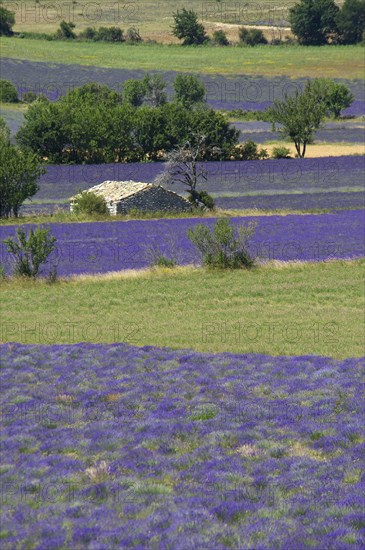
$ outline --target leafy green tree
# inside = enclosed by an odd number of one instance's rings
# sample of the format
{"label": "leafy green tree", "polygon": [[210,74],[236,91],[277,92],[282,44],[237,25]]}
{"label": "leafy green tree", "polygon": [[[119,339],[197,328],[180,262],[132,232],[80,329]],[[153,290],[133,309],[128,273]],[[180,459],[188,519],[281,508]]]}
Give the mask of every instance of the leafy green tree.
{"label": "leafy green tree", "polygon": [[71,22],[67,22],[63,20],[60,24],[60,28],[57,30],[56,34],[56,38],[61,39],[74,39],[77,37],[76,36],[73,30],[75,28],[75,24]]}
{"label": "leafy green tree", "polygon": [[335,38],[338,32],[337,19],[339,11],[339,7],[335,4],[334,0],[299,0],[301,1],[289,10],[289,20],[293,34],[297,37],[300,44],[307,45],[322,45],[328,43],[331,38]]}
{"label": "leafy green tree", "polygon": [[28,236],[24,228],[18,228],[16,232],[17,234],[17,241],[11,238],[5,239],[4,241],[7,251],[15,256],[15,267],[14,274],[20,276],[32,278],[36,278],[39,273],[40,266],[47,261],[47,259],[53,251],[55,247],[56,238],[50,234],[50,229],[42,227],[38,227],[34,230],[30,229]]}
{"label": "leafy green tree", "polygon": [[206,92],[204,84],[199,78],[193,75],[178,74],[175,79],[173,85],[175,93],[175,100],[183,105],[183,106],[188,107],[192,106],[194,104],[201,103],[205,101],[205,96]]}
{"label": "leafy green tree", "polygon": [[339,117],[342,110],[349,107],[355,98],[346,85],[336,83],[330,79],[321,78],[319,79],[309,80],[306,85],[305,90],[309,93],[314,94],[315,98],[326,106],[326,115],[331,115],[335,118]]}
{"label": "leafy green tree", "polygon": [[340,37],[340,41],[344,44],[354,44],[362,41],[363,34],[365,31],[365,0],[345,0],[337,17],[337,21]]}
{"label": "leafy green tree", "polygon": [[198,45],[202,44],[208,40],[204,27],[201,23],[198,22],[198,17],[195,11],[184,9],[173,14],[174,22],[172,33],[174,36],[183,41],[183,45]]}
{"label": "leafy green tree", "polygon": [[12,215],[17,217],[22,203],[27,199],[32,197],[38,191],[38,179],[45,171],[38,161],[37,156],[32,153],[24,152],[10,143],[10,133],[3,121],[0,124],[0,217],[8,218]]}
{"label": "leafy green tree", "polygon": [[64,103],[68,105],[73,104],[76,106],[82,103],[87,103],[95,105],[106,105],[111,107],[122,103],[122,96],[115,91],[111,89],[106,85],[90,82],[69,91],[65,96],[61,98],[60,103]]}
{"label": "leafy green tree", "polygon": [[306,89],[302,92],[297,92],[291,96],[286,95],[284,101],[275,101],[273,106],[267,110],[268,115],[273,124],[275,130],[275,123],[282,125],[278,130],[284,138],[288,138],[294,143],[298,157],[303,158],[305,155],[307,145],[312,142],[315,133],[319,128],[325,117],[326,113],[326,106],[323,101],[319,101],[315,94],[311,93]]}
{"label": "leafy green tree", "polygon": [[197,108],[191,111],[190,124],[192,131],[192,135],[191,139],[194,140],[194,135],[205,135],[204,145],[201,149],[202,160],[221,160],[229,158],[232,147],[238,143],[239,131],[235,128],[230,126],[225,115],[204,105],[197,105]]}
{"label": "leafy green tree", "polygon": [[1,102],[10,103],[14,103],[18,102],[18,93],[16,87],[9,81],[1,78],[0,83],[0,100]]}
{"label": "leafy green tree", "polygon": [[13,35],[13,33],[12,28],[15,23],[15,16],[14,12],[12,12],[1,6],[0,7],[0,36],[9,36]]}
{"label": "leafy green tree", "polygon": [[145,99],[147,91],[145,83],[143,80],[133,79],[129,79],[124,82],[123,87],[123,99],[129,104],[135,107],[138,107],[142,105]]}
{"label": "leafy green tree", "polygon": [[25,122],[16,134],[16,141],[22,148],[30,150],[37,154],[38,158],[48,160],[54,163],[58,163],[63,162],[63,150],[70,142],[70,137],[68,133],[69,124],[67,120],[70,115],[70,111],[62,110],[62,105],[59,101],[54,103],[41,101],[39,99],[32,103],[29,107],[24,115]]}

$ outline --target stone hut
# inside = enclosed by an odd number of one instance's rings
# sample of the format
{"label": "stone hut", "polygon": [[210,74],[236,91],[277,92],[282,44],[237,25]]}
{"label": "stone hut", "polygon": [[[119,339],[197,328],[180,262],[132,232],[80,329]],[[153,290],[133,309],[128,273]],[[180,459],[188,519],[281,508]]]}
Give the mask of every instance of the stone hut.
{"label": "stone hut", "polygon": [[[161,186],[150,183],[137,182],[133,181],[106,181],[88,189],[87,191],[103,197],[106,202],[111,215],[122,214],[128,213],[132,209],[136,209],[142,211],[171,211],[173,210],[182,212],[191,210],[191,204],[188,200],[176,193],[166,189]],[[77,195],[70,198],[70,211],[72,212]]]}

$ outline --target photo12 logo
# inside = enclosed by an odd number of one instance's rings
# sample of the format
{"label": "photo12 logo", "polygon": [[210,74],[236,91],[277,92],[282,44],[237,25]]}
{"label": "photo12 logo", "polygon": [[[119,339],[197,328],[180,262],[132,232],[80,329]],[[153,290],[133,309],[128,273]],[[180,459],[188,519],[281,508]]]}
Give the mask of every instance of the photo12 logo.
{"label": "photo12 logo", "polygon": [[141,13],[143,13],[136,2],[73,2],[69,1],[59,2],[52,1],[41,3],[36,1],[32,2],[21,1],[17,2],[4,2],[2,5],[7,9],[15,13],[17,22],[22,23],[35,23],[47,25],[53,25],[65,21],[70,23],[83,22],[93,24],[103,22],[116,23],[135,24],[141,21]]}

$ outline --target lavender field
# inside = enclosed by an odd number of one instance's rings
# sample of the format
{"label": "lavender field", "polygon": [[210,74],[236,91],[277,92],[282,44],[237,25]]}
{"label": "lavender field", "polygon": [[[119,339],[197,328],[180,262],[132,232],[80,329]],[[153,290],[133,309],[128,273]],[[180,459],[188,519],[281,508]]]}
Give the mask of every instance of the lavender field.
{"label": "lavender field", "polygon": [[3,515],[1,548],[78,549],[148,548],[185,549],[242,549],[301,548],[361,549],[365,545],[364,498],[365,482],[362,461],[364,450],[364,363],[362,359],[336,360],[320,356],[274,357],[262,355],[204,354],[191,351],[129,346],[125,344],[107,345],[78,344],[74,345],[34,346],[8,344],[2,346],[2,417],[7,444],[3,451],[2,480]]}
{"label": "lavender field", "polygon": [[[141,220],[81,223],[47,224],[57,241],[57,245],[48,262],[48,266],[55,265],[60,276],[88,273],[103,273],[128,269],[140,269],[149,266],[155,253],[175,260],[179,265],[200,263],[200,258],[192,243],[187,239],[187,229],[202,223],[212,227],[216,219],[181,218],[177,219]],[[364,234],[365,230],[365,210],[347,210],[325,214],[245,217],[232,217],[232,222],[237,226],[253,221],[258,224],[249,247],[252,255],[263,261],[274,259],[286,261],[324,261],[334,259],[360,258],[365,256]],[[0,249],[1,263],[9,273],[14,259],[6,251],[3,242]],[[2,226],[0,230],[1,240],[15,235],[16,226]]]}
{"label": "lavender field", "polygon": [[[337,123],[331,122],[325,123],[322,128],[315,133],[315,139],[314,143],[320,142],[337,143],[335,142],[358,143],[364,143],[365,139],[365,123],[349,121],[342,121]],[[271,123],[262,121],[246,121],[244,122],[234,122],[233,125],[240,130],[240,142],[244,142],[250,139],[258,143],[263,143],[280,139],[280,134],[277,132],[272,132]]]}
{"label": "lavender field", "polygon": [[[116,90],[120,91],[125,80],[133,78],[143,78],[147,71],[137,70],[116,69],[67,64],[37,62],[7,58],[2,58],[2,78],[12,81],[16,86],[21,94],[28,90],[46,94],[50,100],[56,100],[69,90],[88,82],[95,82],[106,84]],[[306,82],[305,78],[292,79],[284,76],[270,78],[258,76],[239,75],[229,78],[219,75],[203,75],[199,75],[206,86],[208,103],[215,109],[225,109],[264,110],[276,99],[282,99],[285,94],[297,89],[302,89]],[[365,114],[365,90],[362,80],[354,80],[334,79],[347,85],[354,95],[355,101],[349,109],[342,114],[358,116]],[[161,72],[168,84],[168,92],[172,93],[172,82],[177,73],[172,71]]]}
{"label": "lavender field", "polygon": [[[337,192],[333,197],[333,201],[325,207],[338,208],[349,206],[354,207],[359,206],[359,201],[363,203],[365,156],[342,156],[317,158],[235,162],[209,162],[204,165],[207,176],[207,180],[204,186],[209,192],[221,198],[231,196],[242,197],[241,205],[246,195],[285,194],[292,192]],[[75,165],[51,165],[47,167],[47,173],[40,178],[40,189],[34,197],[34,202],[52,203],[63,202],[74,194],[106,180],[130,180],[152,182],[164,169],[163,163],[130,163],[124,164]],[[338,194],[339,191],[357,192],[361,195],[353,195],[353,201],[351,205]],[[169,187],[179,193],[184,193],[185,189],[181,184],[174,184]],[[237,209],[242,206],[232,206]],[[282,208],[286,207],[282,201]]]}

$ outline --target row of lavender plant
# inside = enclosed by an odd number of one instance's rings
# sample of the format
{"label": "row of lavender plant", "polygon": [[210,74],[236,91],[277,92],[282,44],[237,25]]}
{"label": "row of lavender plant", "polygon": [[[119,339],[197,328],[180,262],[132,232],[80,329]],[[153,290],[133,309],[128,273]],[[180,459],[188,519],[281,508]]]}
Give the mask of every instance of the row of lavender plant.
{"label": "row of lavender plant", "polygon": [[[201,222],[212,227],[216,219],[179,218],[179,219],[140,220],[88,223],[47,224],[57,241],[56,249],[49,258],[48,264],[56,267],[60,276],[85,273],[102,273],[127,269],[138,269],[146,267],[151,263],[150,251],[174,260],[178,264],[198,264],[200,260],[199,255],[187,236],[187,230]],[[350,210],[325,214],[248,217],[244,218],[236,217],[230,219],[237,226],[253,221],[258,224],[248,249],[252,255],[263,261],[273,259],[288,261],[324,261],[339,258],[357,258],[365,256],[364,232],[365,228],[365,210]],[[0,249],[1,264],[10,272],[13,258],[6,250],[3,242]],[[1,240],[15,235],[16,226],[1,226],[0,231]]]}
{"label": "row of lavender plant", "polygon": [[31,346],[9,344],[2,346],[2,402],[3,434],[7,442],[3,450],[2,483],[2,548],[73,549],[111,550],[115,548],[218,549],[329,548],[336,550],[364,548],[365,479],[362,459],[364,451],[364,362],[360,359],[335,360],[323,357],[274,357],[259,355],[206,354],[149,347],[137,348],[125,344],[107,345],[79,344],[75,345]]}

